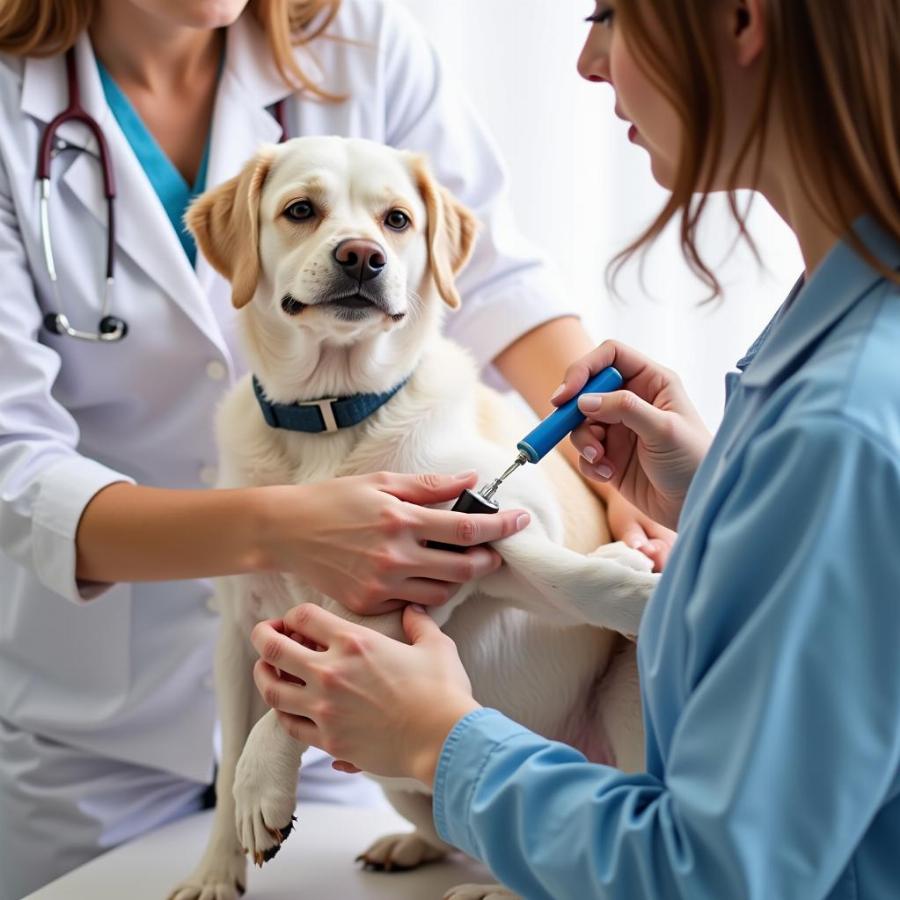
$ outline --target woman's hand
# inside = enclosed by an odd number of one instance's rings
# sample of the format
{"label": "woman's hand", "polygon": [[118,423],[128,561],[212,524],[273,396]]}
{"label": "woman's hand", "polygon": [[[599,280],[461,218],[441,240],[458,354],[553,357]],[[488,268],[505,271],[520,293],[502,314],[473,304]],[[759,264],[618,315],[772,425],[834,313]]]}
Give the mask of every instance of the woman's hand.
{"label": "woman's hand", "polygon": [[647,556],[653,563],[653,571],[662,572],[677,536],[675,532],[661,525],[640,511],[620,494],[617,490],[610,488],[605,498],[608,525],[612,539],[623,542]]}
{"label": "woman's hand", "polygon": [[255,627],[250,638],[261,657],[254,669],[255,682],[266,703],[277,710],[279,721],[290,736],[304,743],[320,747],[340,761],[333,765],[343,771],[362,770],[387,777],[413,777],[431,787],[444,741],[458,720],[480,706],[472,697],[471,686],[452,640],[443,634],[423,609],[410,604],[403,612],[403,627],[411,644],[407,645],[338,617],[312,604],[303,604],[290,610],[281,621],[264,621]]}
{"label": "woman's hand", "polygon": [[[475,472],[459,476],[379,474],[338,478],[301,486],[276,486],[259,489],[262,526],[259,533],[261,569],[302,573],[305,581],[359,615],[381,614],[403,607],[403,600],[431,606],[445,603],[459,585],[492,571],[501,565],[499,555],[489,548],[472,546],[504,538],[524,528],[530,520],[525,510],[511,510],[492,515],[473,515],[425,508],[416,504],[434,504],[454,499],[465,489],[476,485]],[[422,545],[429,540],[471,547],[465,554],[427,548]]]}
{"label": "woman's hand", "polygon": [[570,399],[592,375],[613,364],[625,378],[622,390],[606,394],[586,394],[579,399],[579,407],[588,419],[572,433],[572,442],[581,454],[580,468],[586,476],[609,482],[642,511],[666,527],[675,528],[688,487],[711,441],[711,436],[686,394],[677,375],[618,342],[608,341],[569,367],[563,384],[552,399],[558,406]]}

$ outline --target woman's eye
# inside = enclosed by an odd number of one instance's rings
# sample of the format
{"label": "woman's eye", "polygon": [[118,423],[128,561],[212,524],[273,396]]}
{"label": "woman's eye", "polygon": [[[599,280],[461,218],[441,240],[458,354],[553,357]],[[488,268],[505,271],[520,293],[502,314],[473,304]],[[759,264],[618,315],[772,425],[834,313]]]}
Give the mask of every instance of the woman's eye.
{"label": "woman's eye", "polygon": [[299,222],[306,221],[314,216],[315,210],[311,203],[307,201],[295,201],[284,210],[284,216],[292,221]]}
{"label": "woman's eye", "polygon": [[602,25],[607,27],[611,27],[614,16],[614,10],[609,7],[604,7],[606,8],[599,9],[594,13],[586,18],[585,21],[592,24]]}
{"label": "woman's eye", "polygon": [[398,209],[394,209],[389,212],[385,218],[385,224],[394,231],[402,231],[409,227],[410,223],[410,218],[406,213]]}

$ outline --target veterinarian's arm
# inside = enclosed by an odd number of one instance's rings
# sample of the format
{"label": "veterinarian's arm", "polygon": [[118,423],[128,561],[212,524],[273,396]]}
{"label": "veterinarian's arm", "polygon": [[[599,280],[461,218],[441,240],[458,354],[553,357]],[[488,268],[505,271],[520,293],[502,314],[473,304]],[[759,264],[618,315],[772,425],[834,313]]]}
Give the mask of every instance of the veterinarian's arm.
{"label": "veterinarian's arm", "polygon": [[[170,490],[118,483],[99,491],[85,508],[76,533],[77,577],[84,582],[101,583],[206,577],[262,571],[303,572],[305,579],[352,610],[370,614],[400,607],[402,600],[428,604],[446,602],[453,586],[494,570],[500,558],[488,548],[471,546],[510,535],[528,524],[523,511],[510,510],[495,516],[473,516],[419,507],[455,498],[464,487],[473,487],[477,476],[420,476],[379,473],[312,484],[211,491]],[[470,546],[466,554],[452,554],[422,547],[427,539]]]}
{"label": "veterinarian's arm", "polygon": [[[900,607],[897,601],[896,511],[900,506],[900,464],[885,448],[841,421],[804,422],[761,440],[747,458],[753,472],[743,477],[718,515],[684,626],[688,633],[643,637],[683,641],[688,650],[678,671],[654,671],[648,690],[687,696],[678,723],[657,731],[650,743],[650,770],[662,771],[660,757],[665,759],[665,780],[588,763],[577,751],[533,734],[493,711],[477,710],[458,724],[445,742],[435,781],[435,820],[442,837],[486,862],[507,885],[532,900],[643,897],[701,900],[827,897],[841,877],[848,879],[841,896],[856,895],[847,860],[880,810],[898,791],[897,762],[900,757],[900,680],[895,676]],[[884,885],[868,885],[872,896],[894,895],[890,872]]]}
{"label": "veterinarian's arm", "polygon": [[[549,398],[559,385],[563,375],[571,363],[594,349],[594,344],[578,318],[565,316],[540,325],[519,338],[495,358],[494,365],[540,417],[545,417],[555,409]],[[609,528],[613,538],[640,550],[653,560],[657,572],[663,568],[675,537],[674,533],[642,513],[610,485],[595,478],[584,478],[593,491],[606,503]],[[579,452],[568,439],[558,449],[574,469],[583,475],[579,465]]]}

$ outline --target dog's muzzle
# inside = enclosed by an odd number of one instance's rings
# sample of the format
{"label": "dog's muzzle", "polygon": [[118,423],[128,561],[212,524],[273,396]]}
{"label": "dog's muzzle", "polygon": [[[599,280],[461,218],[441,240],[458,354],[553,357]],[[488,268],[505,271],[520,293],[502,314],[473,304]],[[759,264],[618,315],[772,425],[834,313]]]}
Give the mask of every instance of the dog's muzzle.
{"label": "dog's muzzle", "polygon": [[330,309],[338,318],[347,321],[359,321],[374,312],[380,312],[397,322],[405,318],[405,313],[393,313],[383,298],[376,294],[370,294],[361,288],[341,293],[331,293],[321,296],[311,303],[304,303],[290,294],[284,295],[281,301],[281,307],[289,316],[297,316],[310,307],[322,307]]}

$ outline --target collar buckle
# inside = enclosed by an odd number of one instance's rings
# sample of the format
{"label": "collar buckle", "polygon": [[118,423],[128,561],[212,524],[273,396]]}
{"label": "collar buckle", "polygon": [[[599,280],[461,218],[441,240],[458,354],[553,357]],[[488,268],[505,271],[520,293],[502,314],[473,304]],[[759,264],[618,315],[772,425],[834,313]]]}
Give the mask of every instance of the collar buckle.
{"label": "collar buckle", "polygon": [[332,404],[336,402],[338,398],[325,398],[301,405],[314,406],[318,408],[325,426],[325,432],[329,433],[338,432],[339,428],[333,411]]}

